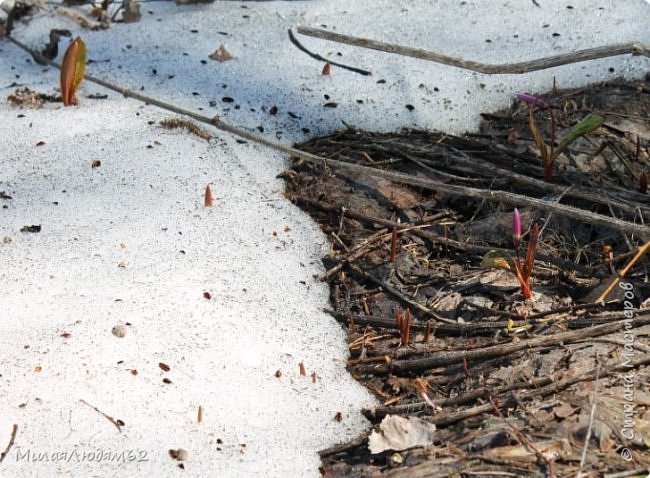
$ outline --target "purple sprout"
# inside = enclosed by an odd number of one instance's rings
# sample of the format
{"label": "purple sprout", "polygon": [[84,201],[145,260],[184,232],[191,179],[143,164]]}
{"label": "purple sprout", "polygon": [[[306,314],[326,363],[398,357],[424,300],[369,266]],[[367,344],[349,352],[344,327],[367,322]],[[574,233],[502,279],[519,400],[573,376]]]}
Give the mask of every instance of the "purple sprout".
{"label": "purple sprout", "polygon": [[525,93],[517,93],[516,95],[517,99],[523,102],[536,107],[543,109],[548,109],[549,105],[547,102],[540,98],[531,94],[523,92]]}

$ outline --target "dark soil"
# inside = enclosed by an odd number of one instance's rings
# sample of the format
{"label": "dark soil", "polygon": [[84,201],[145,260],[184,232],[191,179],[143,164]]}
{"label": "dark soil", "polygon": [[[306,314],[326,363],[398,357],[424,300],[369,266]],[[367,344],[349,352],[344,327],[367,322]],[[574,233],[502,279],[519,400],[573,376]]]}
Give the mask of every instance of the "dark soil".
{"label": "dark soil", "polygon": [[[314,217],[331,240],[331,252],[324,260],[331,289],[331,312],[349,331],[349,371],[375,394],[383,405],[363,413],[377,426],[387,415],[416,416],[437,426],[432,444],[370,455],[367,436],[321,452],[324,477],[569,476],[630,476],[647,473],[650,466],[650,299],[649,267],[646,257],[636,257],[628,271],[625,266],[650,238],[650,196],[646,188],[650,173],[650,78],[635,82],[617,81],[543,96],[552,105],[557,125],[556,146],[566,130],[590,113],[599,112],[607,117],[604,126],[574,142],[555,162],[553,182],[544,182],[539,154],[528,125],[529,105],[518,103],[508,110],[486,115],[479,133],[461,137],[417,130],[385,135],[351,130],[303,143],[296,148],[328,158],[432,180],[429,184],[417,187],[360,173],[353,174],[296,160],[285,174],[288,197]],[[533,223],[541,229],[531,282],[533,297],[524,299],[515,276],[506,270],[482,267],[483,258],[491,249],[513,255],[512,210],[518,205],[525,230],[521,248],[522,261]],[[547,145],[551,136],[549,111],[538,111],[534,116]],[[625,275],[602,302],[595,302],[617,276]]]}

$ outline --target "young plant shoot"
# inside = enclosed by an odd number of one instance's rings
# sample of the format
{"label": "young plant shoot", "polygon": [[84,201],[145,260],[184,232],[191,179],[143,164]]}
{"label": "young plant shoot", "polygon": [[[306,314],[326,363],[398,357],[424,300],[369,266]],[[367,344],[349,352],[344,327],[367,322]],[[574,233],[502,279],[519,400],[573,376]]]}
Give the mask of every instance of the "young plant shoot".
{"label": "young plant shoot", "polygon": [[517,208],[514,208],[512,218],[512,238],[515,251],[515,258],[505,253],[494,251],[488,252],[484,257],[482,263],[482,267],[500,268],[505,269],[513,273],[520,284],[522,296],[526,299],[532,297],[532,292],[530,284],[530,277],[533,269],[535,256],[539,234],[539,228],[538,224],[534,223],[529,234],[528,244],[525,257],[522,262],[519,251],[522,235],[521,217]]}
{"label": "young plant shoot", "polygon": [[[605,119],[601,114],[589,114],[569,130],[556,147],[556,122],[553,108],[546,102],[542,99],[527,93],[517,93],[516,98],[523,102],[529,104],[529,126],[533,139],[539,150],[542,159],[544,178],[547,182],[553,181],[553,165],[558,156],[573,142],[580,137],[590,133],[599,127],[604,123]],[[540,110],[548,111],[550,117],[551,135],[549,147],[543,140],[535,119],[535,109]]]}
{"label": "young plant shoot", "polygon": [[86,48],[84,43],[80,37],[76,37],[70,44],[65,52],[61,66],[61,71],[60,78],[62,99],[64,106],[77,104],[75,93],[81,82],[84,76],[84,72],[86,59]]}

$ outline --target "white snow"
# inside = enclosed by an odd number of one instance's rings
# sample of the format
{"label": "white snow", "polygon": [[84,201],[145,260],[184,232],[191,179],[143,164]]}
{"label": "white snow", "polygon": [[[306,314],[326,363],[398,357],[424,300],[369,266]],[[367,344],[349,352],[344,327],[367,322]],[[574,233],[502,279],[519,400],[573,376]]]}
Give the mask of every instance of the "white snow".
{"label": "white snow", "polygon": [[[163,130],[157,122],[175,116],[84,81],[76,107],[48,104],[42,109],[16,109],[3,100],[19,86],[54,95],[58,86],[58,69],[40,66],[9,41],[0,41],[0,190],[13,199],[0,199],[0,449],[6,448],[13,424],[19,425],[14,446],[0,466],[3,477],[128,477],[171,476],[206,477],[319,477],[317,450],[356,436],[369,427],[359,409],[375,405],[374,399],[346,373],[345,331],[322,309],[328,306],[328,287],[314,280],[329,245],[315,223],[283,197],[283,182],[275,177],[287,166],[283,155],[215,130],[212,143],[179,130]],[[297,50],[288,40],[287,29],[300,24],[422,48],[472,60],[499,63],[525,60],[594,46],[635,41],[650,43],[650,7],[645,1],[504,1],[500,2],[388,0],[214,3],[179,7],[171,2],[142,3],[142,21],[91,33],[52,13],[39,13],[27,23],[18,22],[13,36],[40,50],[51,28],[67,28],[87,42],[90,74],[183,107],[276,138],[286,144],[345,128],[343,123],[370,130],[393,131],[402,128],[428,128],[457,133],[477,128],[480,112],[508,106],[515,92],[548,90],[554,76],[560,87],[579,86],[620,76],[639,79],[650,69],[647,57],[619,56],[522,75],[489,76],[399,56],[298,36],[307,48],[337,61],[373,71],[366,77],[334,67],[329,78],[320,74],[323,65]],[[222,42],[236,58],[222,64],[207,58]],[[167,452],[179,447],[189,452],[182,471]],[[215,197],[213,208],[203,207],[203,191],[209,182]],[[89,455],[96,451],[126,453],[121,461]],[[80,400],[125,423],[121,433],[108,419]],[[124,339],[111,334],[113,325],[129,323]],[[20,232],[28,225],[42,225],[41,233]],[[199,405],[205,411],[202,423],[196,422]],[[299,362],[303,362],[308,375],[299,376]],[[323,108],[326,101],[338,102],[338,108]]]}

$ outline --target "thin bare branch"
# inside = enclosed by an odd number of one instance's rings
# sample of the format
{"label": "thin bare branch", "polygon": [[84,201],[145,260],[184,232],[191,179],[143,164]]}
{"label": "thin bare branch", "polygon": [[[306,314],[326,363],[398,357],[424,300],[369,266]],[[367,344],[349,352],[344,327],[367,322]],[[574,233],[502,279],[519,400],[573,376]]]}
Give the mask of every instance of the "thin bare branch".
{"label": "thin bare branch", "polygon": [[5,459],[13,445],[14,444],[18,429],[18,425],[14,424],[12,428],[12,431],[9,442],[7,446],[4,451],[0,454],[0,464]]}
{"label": "thin bare branch", "polygon": [[295,37],[295,36],[290,28],[288,31],[289,38],[292,44],[305,53],[311,57],[319,61],[330,63],[332,65],[366,76],[373,74],[369,71],[365,70],[354,67],[336,62],[328,59],[318,54],[314,53],[310,51],[299,42]]}
{"label": "thin bare branch", "polygon": [[298,26],[296,30],[301,34],[335,42],[421,59],[486,74],[520,74],[575,63],[614,56],[625,55],[629,54],[650,57],[650,47],[640,42],[635,42],[597,47],[524,62],[494,65],[460,59],[422,49],[409,47],[337,33],[322,29],[302,26]]}
{"label": "thin bare branch", "polygon": [[79,399],[80,402],[86,405],[91,408],[104,417],[114,425],[118,430],[121,434],[122,430],[121,428],[123,424],[122,422],[122,424],[116,420],[114,418],[103,412],[83,399]]}

